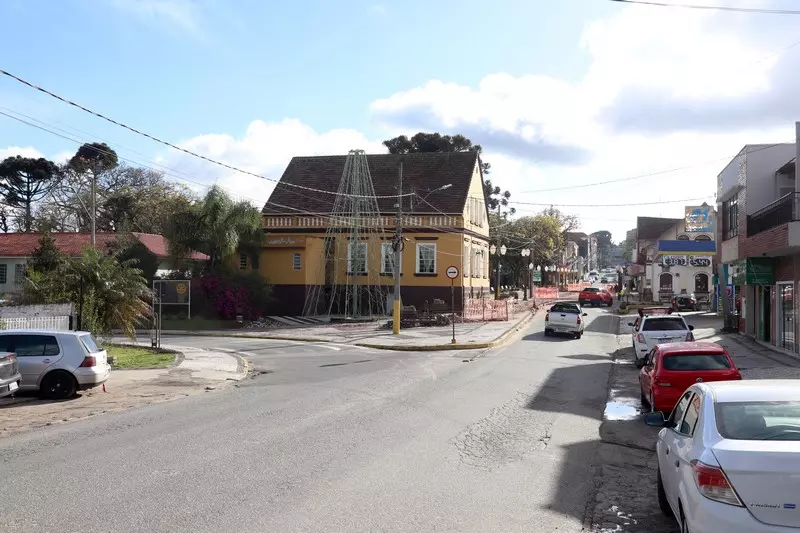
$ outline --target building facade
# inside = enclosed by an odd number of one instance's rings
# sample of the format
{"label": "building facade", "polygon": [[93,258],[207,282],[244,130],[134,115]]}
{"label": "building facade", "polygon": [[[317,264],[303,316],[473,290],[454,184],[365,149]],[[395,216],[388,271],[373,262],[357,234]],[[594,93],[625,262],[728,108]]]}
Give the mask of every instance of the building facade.
{"label": "building facade", "polygon": [[798,353],[795,297],[800,269],[800,221],[795,166],[797,147],[795,143],[746,145],[717,177],[717,197],[720,220],[719,226],[721,275],[730,298],[731,311],[738,312],[739,332],[794,353]]}
{"label": "building facade", "polygon": [[[331,217],[332,199],[324,194],[313,194],[292,186],[298,183],[310,189],[337,192],[344,169],[346,156],[296,157],[292,159],[262,212],[266,238],[257,269],[272,283],[277,307],[282,315],[310,314],[306,304],[311,295],[321,293],[333,298],[332,292],[367,280],[382,287],[389,296],[379,313],[391,309],[393,278],[393,240],[395,235],[397,215],[397,184],[402,162],[403,187],[402,208],[401,228],[404,237],[401,269],[401,296],[403,305],[413,305],[419,309],[436,300],[443,300],[449,304],[453,295],[456,309],[461,310],[465,298],[477,297],[489,292],[490,280],[489,255],[489,220],[484,197],[482,171],[477,153],[457,153],[383,154],[366,156],[380,214],[373,223],[376,230],[357,244],[352,243],[348,221]],[[340,250],[348,257],[347,261],[330,262],[331,250]],[[452,282],[445,272],[452,265],[460,271]],[[325,302],[311,313],[323,313]]]}

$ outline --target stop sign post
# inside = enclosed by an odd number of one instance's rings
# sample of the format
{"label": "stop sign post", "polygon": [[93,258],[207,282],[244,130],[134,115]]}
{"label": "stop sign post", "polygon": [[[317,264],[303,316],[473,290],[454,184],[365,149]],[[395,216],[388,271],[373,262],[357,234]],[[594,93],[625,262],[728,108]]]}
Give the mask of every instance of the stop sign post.
{"label": "stop sign post", "polygon": [[454,296],[454,280],[458,277],[459,271],[456,266],[449,266],[446,271],[446,275],[451,281],[451,313],[452,331],[452,335],[451,344],[456,344],[455,331],[455,319]]}

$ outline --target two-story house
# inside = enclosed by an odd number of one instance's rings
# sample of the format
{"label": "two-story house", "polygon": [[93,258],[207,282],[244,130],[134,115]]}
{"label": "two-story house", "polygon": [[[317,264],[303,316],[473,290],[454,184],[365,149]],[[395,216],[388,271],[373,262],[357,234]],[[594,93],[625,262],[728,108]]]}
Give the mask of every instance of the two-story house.
{"label": "two-story house", "polygon": [[794,292],[800,271],[796,266],[800,252],[800,211],[797,204],[795,161],[797,147],[795,143],[746,145],[724,168],[717,178],[717,199],[720,216],[719,237],[721,243],[719,256],[732,307],[738,302],[740,332],[790,351],[797,352]]}
{"label": "two-story house", "polygon": [[401,296],[403,305],[415,305],[418,309],[437,298],[450,303],[451,281],[446,274],[448,266],[457,266],[459,274],[455,281],[455,308],[462,309],[464,298],[475,297],[489,291],[489,225],[479,158],[474,152],[457,153],[379,154],[366,156],[379,211],[381,233],[361,238],[358,263],[362,276],[355,277],[346,272],[330,272],[331,268],[345,269],[326,260],[326,249],[347,249],[347,245],[341,246],[325,241],[332,238],[345,241],[352,237],[347,222],[331,216],[333,203],[329,195],[298,190],[293,184],[324,191],[337,192],[345,166],[346,156],[295,157],[290,162],[262,211],[266,238],[257,269],[272,283],[276,302],[282,315],[294,315],[309,314],[305,303],[310,294],[330,292],[332,283],[363,283],[369,279],[385,288],[390,294],[393,281],[392,241],[396,227],[398,173],[402,161],[403,193],[413,195],[401,197],[403,216],[401,226],[404,237],[401,271]]}
{"label": "two-story house", "polygon": [[687,208],[685,218],[671,218],[637,217],[636,248],[638,268],[629,270],[636,280],[636,287],[645,300],[669,302],[673,296],[681,294],[694,294],[701,300],[710,302],[713,282],[713,258],[716,252],[714,224],[714,210],[708,205]]}

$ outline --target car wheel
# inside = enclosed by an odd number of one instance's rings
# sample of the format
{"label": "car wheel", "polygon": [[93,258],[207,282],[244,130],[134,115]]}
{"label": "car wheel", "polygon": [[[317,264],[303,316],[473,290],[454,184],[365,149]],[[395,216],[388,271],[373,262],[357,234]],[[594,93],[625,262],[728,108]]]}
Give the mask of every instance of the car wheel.
{"label": "car wheel", "polygon": [[668,517],[672,517],[673,513],[670,506],[665,493],[661,476],[660,472],[660,468],[657,468],[657,489],[658,501],[660,509],[664,515]]}
{"label": "car wheel", "polygon": [[551,334],[550,330],[546,329],[544,331],[544,336],[546,336],[546,337],[551,335]]}
{"label": "car wheel", "polygon": [[77,389],[77,384],[74,377],[69,373],[65,371],[54,371],[44,376],[40,389],[40,393],[47,398],[52,399],[66,399],[72,397],[75,393]]}
{"label": "car wheel", "polygon": [[640,360],[635,354],[635,367],[639,369],[640,369],[644,366],[644,362],[641,358]]}

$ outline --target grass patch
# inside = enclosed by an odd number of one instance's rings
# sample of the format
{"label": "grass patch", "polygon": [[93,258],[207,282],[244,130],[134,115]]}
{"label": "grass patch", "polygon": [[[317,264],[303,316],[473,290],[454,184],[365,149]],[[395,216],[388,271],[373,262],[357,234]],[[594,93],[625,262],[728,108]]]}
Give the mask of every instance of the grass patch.
{"label": "grass patch", "polygon": [[141,369],[164,368],[171,366],[175,360],[176,354],[171,352],[149,348],[134,346],[115,345],[111,344],[105,346],[109,356],[115,358],[114,369]]}

